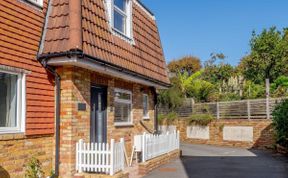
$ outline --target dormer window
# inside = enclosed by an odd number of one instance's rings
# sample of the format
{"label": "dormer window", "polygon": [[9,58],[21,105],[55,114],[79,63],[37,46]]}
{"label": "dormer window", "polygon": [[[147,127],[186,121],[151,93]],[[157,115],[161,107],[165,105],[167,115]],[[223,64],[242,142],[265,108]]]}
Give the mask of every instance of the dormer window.
{"label": "dormer window", "polygon": [[124,34],[126,34],[127,18],[127,12],[126,8],[127,4],[126,0],[114,0],[114,16],[113,25],[114,29],[119,31]]}
{"label": "dormer window", "polygon": [[126,39],[131,40],[132,38],[132,0],[107,0],[107,3],[109,15],[109,19],[111,27],[114,33],[115,33]]}

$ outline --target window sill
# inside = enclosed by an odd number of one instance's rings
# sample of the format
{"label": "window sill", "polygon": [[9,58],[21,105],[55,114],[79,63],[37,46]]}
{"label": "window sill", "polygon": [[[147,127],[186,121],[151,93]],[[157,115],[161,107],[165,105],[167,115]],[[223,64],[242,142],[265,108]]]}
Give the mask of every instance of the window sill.
{"label": "window sill", "polygon": [[12,133],[4,132],[0,132],[0,139],[1,141],[6,140],[14,140],[26,138],[25,133],[23,132],[12,132],[14,133],[10,132]]}
{"label": "window sill", "polygon": [[147,117],[143,117],[143,120],[150,120],[150,117],[148,115]]}
{"label": "window sill", "polygon": [[128,36],[124,34],[118,30],[112,27],[112,31],[114,35],[131,44],[132,45],[134,45],[135,44],[133,39]]}
{"label": "window sill", "polygon": [[130,127],[134,126],[134,124],[129,122],[130,123],[114,123],[114,126],[117,127]]}
{"label": "window sill", "polygon": [[33,8],[37,9],[35,10],[43,11],[43,5],[40,4],[33,1],[25,0],[21,0],[21,2],[30,6]]}

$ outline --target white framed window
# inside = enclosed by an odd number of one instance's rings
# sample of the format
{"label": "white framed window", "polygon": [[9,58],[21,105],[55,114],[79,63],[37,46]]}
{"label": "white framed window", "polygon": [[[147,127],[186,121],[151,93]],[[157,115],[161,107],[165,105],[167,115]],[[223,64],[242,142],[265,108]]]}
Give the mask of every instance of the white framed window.
{"label": "white framed window", "polygon": [[43,0],[25,0],[28,2],[32,4],[42,8],[43,6]]}
{"label": "white framed window", "polygon": [[109,21],[114,34],[118,35],[126,40],[132,40],[133,37],[132,32],[132,0],[106,0],[107,4],[108,11],[109,17]]}
{"label": "white framed window", "polygon": [[149,119],[149,99],[148,94],[143,94],[143,119]]}
{"label": "white framed window", "polygon": [[0,86],[1,90],[0,95],[0,134],[13,133],[25,132],[25,126],[26,104],[26,75],[23,73],[19,73],[0,69]]}
{"label": "white framed window", "polygon": [[114,90],[115,95],[114,106],[115,107],[114,112],[114,121],[116,126],[127,125],[132,125],[132,92],[128,90],[118,89],[118,88]]}

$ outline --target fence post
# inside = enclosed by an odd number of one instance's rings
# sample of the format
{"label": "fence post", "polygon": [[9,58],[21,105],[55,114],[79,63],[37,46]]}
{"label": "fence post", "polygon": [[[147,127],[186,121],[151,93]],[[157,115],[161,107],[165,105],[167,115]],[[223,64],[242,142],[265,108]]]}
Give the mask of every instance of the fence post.
{"label": "fence post", "polygon": [[79,164],[78,166],[79,162],[79,156],[78,158],[79,154],[79,140],[76,144],[76,171],[79,171]]}
{"label": "fence post", "polygon": [[247,111],[249,121],[251,117],[251,110],[250,106],[251,108],[250,104],[250,100],[248,98],[247,103]]}
{"label": "fence post", "polygon": [[111,148],[110,152],[111,150],[110,155],[111,153],[110,160],[110,174],[111,176],[114,175],[114,152],[115,148],[114,150],[115,146],[115,140],[113,139],[111,139],[111,145],[110,150]]}
{"label": "fence post", "polygon": [[180,149],[180,131],[178,129],[177,134],[177,149]]}
{"label": "fence post", "polygon": [[193,106],[194,102],[193,98],[190,98],[191,111],[192,114],[193,112]]}
{"label": "fence post", "polygon": [[142,162],[145,162],[146,160],[145,156],[146,152],[146,133],[144,132],[142,136]]}
{"label": "fence post", "polygon": [[219,106],[219,102],[217,102],[216,105],[216,106],[217,119],[220,119],[220,115]]}
{"label": "fence post", "polygon": [[[125,146],[124,142],[124,138],[120,138],[120,143],[122,148],[121,153],[124,153],[122,154],[121,155],[121,169],[124,170],[124,160],[126,156]],[[127,164],[128,166],[128,162],[127,160]]]}
{"label": "fence post", "polygon": [[82,173],[83,172],[82,163],[82,155],[83,143],[83,139],[80,139],[79,142],[79,148],[78,152],[79,156],[79,160],[78,164],[80,165],[78,165],[79,173]]}
{"label": "fence post", "polygon": [[270,90],[270,83],[269,79],[266,79],[266,115],[267,119],[270,119],[270,109],[269,104]]}

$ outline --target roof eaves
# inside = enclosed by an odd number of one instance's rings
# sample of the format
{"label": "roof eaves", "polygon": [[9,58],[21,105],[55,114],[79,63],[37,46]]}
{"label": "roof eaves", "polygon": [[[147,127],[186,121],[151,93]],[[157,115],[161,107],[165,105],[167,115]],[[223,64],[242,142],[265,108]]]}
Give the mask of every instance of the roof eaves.
{"label": "roof eaves", "polygon": [[41,54],[37,56],[37,58],[41,63],[46,62],[44,61],[48,59],[55,58],[65,56],[71,57],[74,56],[79,56],[77,57],[83,58],[85,57],[95,61],[96,62],[100,63],[105,66],[109,67],[112,69],[118,70],[128,75],[129,75],[155,83],[167,88],[171,87],[171,84],[169,83],[164,82],[148,76],[143,75],[117,65],[103,60],[83,53],[83,51],[79,50],[71,50],[65,52],[57,53]]}

